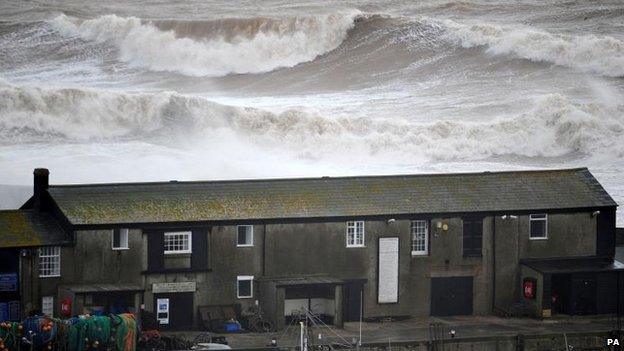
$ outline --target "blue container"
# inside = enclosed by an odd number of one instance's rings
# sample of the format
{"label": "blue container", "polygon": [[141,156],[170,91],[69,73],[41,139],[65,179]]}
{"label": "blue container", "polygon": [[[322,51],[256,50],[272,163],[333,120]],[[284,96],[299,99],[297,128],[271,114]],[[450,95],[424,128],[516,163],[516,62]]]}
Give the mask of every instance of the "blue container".
{"label": "blue container", "polygon": [[235,322],[226,322],[225,325],[225,331],[228,332],[235,332],[240,331],[241,328],[239,323]]}

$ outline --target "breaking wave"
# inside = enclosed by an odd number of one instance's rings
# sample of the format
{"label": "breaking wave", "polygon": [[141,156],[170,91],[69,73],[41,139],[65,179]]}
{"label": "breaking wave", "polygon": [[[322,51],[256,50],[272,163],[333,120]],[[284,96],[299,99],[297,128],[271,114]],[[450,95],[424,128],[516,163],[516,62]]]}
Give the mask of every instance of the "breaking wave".
{"label": "breaking wave", "polygon": [[287,18],[282,20],[260,18],[198,22],[170,21],[148,21],[133,17],[122,17],[114,15],[106,15],[87,20],[81,20],[61,14],[51,21],[52,27],[64,36],[77,36],[85,40],[111,44],[119,49],[119,59],[134,66],[156,71],[175,72],[192,76],[223,76],[229,74],[262,73],[285,67],[291,67],[311,60],[338,47],[346,37],[360,13],[355,10],[346,13]]}
{"label": "breaking wave", "polygon": [[481,122],[454,121],[450,120],[422,123],[400,119],[387,119],[330,117],[295,109],[276,114],[262,109],[233,107],[212,102],[204,98],[188,96],[168,92],[154,93],[123,93],[76,89],[48,89],[20,86],[0,82],[0,140],[11,144],[45,142],[78,142],[124,140],[131,139],[146,142],[165,142],[175,146],[186,143],[197,143],[235,137],[258,146],[285,150],[306,158],[320,158],[341,153],[364,157],[392,155],[404,160],[419,158],[438,161],[477,160],[500,155],[519,155],[527,157],[557,157],[573,153],[588,154],[609,153],[618,158],[624,157],[624,122],[618,119],[624,112],[624,105],[608,107],[573,103],[563,96],[556,94],[547,95],[537,100],[530,111],[510,118]]}
{"label": "breaking wave", "polygon": [[443,24],[449,31],[450,36],[465,48],[471,47],[486,46],[488,52],[498,55],[510,54],[536,62],[548,62],[610,77],[624,77],[624,42],[615,38],[608,36],[584,35],[580,36],[553,34],[536,29],[488,24],[480,24],[468,25],[449,20],[444,20]]}

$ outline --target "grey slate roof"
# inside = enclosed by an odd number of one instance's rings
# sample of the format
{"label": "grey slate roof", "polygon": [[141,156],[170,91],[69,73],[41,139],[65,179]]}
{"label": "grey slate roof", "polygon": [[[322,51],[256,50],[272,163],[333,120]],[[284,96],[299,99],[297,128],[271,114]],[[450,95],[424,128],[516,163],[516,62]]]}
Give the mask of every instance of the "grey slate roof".
{"label": "grey slate roof", "polygon": [[48,191],[70,222],[75,225],[120,224],[159,222],[182,222],[233,220],[290,219],[326,217],[351,217],[377,215],[527,210],[540,210],[611,206],[617,205],[586,168],[561,170],[379,176],[219,181],[106,184],[51,186]]}
{"label": "grey slate roof", "polygon": [[27,247],[57,245],[69,243],[69,239],[53,217],[46,213],[38,213],[32,210],[5,210],[0,212],[0,247],[4,248],[19,247]]}

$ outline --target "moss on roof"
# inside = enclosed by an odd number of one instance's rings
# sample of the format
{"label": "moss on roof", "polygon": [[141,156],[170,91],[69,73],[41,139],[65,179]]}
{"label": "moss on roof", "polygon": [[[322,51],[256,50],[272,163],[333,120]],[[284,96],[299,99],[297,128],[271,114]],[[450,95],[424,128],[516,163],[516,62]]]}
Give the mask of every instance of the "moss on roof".
{"label": "moss on roof", "polygon": [[63,244],[68,242],[67,238],[59,225],[52,218],[48,213],[38,213],[32,210],[9,210],[7,211],[0,211],[0,247],[6,248],[17,247],[27,247],[53,245]]}
{"label": "moss on roof", "polygon": [[81,225],[163,222],[178,222],[336,217],[403,214],[563,209],[611,206],[617,205],[586,168],[561,170],[406,175],[384,176],[216,181],[71,185],[51,186],[48,192],[72,224]]}

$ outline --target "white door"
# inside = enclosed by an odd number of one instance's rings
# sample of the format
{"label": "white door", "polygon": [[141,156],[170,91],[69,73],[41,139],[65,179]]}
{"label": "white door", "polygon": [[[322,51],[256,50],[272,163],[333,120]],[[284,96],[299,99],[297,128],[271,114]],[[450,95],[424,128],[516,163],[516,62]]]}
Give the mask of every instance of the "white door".
{"label": "white door", "polygon": [[399,254],[399,238],[396,237],[379,238],[379,251],[378,284],[378,303],[398,303]]}

